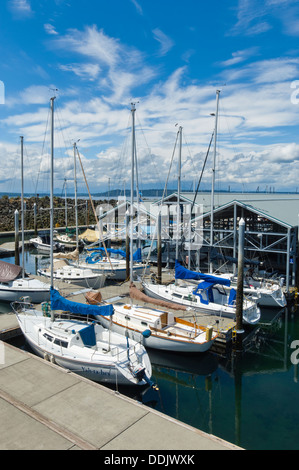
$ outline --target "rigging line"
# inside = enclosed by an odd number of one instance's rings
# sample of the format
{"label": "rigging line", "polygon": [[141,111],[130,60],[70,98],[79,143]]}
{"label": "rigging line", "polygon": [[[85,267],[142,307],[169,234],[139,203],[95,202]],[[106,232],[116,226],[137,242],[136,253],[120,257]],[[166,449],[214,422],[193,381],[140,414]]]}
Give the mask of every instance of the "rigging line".
{"label": "rigging line", "polygon": [[[143,127],[139,118],[138,114],[136,113],[137,122],[138,122],[140,129],[141,132],[148,152],[148,156],[149,158],[152,154],[151,153],[151,149],[148,144],[144,131]],[[151,159],[151,163],[155,166],[156,170],[156,175],[154,176],[158,177],[159,182],[161,185],[162,187],[162,182],[159,177],[160,173],[156,165],[155,159]]]}
{"label": "rigging line", "polygon": [[64,135],[63,128],[63,118],[60,109],[59,105],[56,105],[56,111],[57,119],[59,126],[59,130],[61,134],[65,150],[65,154],[67,155],[66,160],[62,157],[64,161],[65,172],[65,176],[67,176],[68,159],[70,163],[71,162],[73,157],[70,155],[68,155],[68,149],[69,151],[72,147],[71,139],[69,138],[66,139]]}
{"label": "rigging line", "polygon": [[172,155],[171,162],[169,169],[168,175],[166,181],[162,196],[161,202],[161,206],[163,204],[165,196],[165,191],[167,190],[167,186],[171,170],[171,169],[173,162],[175,152],[178,139],[179,135],[179,131],[178,130],[175,143]]}
{"label": "rigging line", "polygon": [[194,197],[191,208],[191,214],[194,207],[196,198],[198,193],[199,187],[201,182],[205,167],[209,153],[210,149],[213,139],[214,135],[214,131],[213,131],[208,148],[204,162],[200,177],[198,183]]}
{"label": "rigging line", "polygon": [[44,136],[40,161],[39,166],[39,170],[37,176],[35,188],[35,196],[37,193],[37,189],[39,181],[39,177],[40,175],[42,162],[43,158],[42,158],[44,153],[45,143],[48,130],[48,127],[50,115],[51,112],[50,105],[48,105],[48,114],[47,118],[45,131]]}
{"label": "rigging line", "polygon": [[105,252],[106,256],[109,261],[112,272],[113,272],[113,269],[110,257],[107,251],[106,245],[103,238],[103,235],[95,209],[93,201],[90,194],[89,185],[88,185],[84,170],[79,151],[77,147],[76,145],[76,147],[77,153],[81,168],[84,178],[88,192],[93,211],[100,235],[101,239]]}

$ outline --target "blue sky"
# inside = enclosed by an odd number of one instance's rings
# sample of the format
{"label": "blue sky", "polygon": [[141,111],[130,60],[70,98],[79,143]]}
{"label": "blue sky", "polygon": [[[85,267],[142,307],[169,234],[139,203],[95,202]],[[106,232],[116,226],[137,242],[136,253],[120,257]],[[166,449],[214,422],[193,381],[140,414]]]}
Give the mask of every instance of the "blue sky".
{"label": "blue sky", "polygon": [[[220,89],[219,119],[217,144],[216,189],[286,191],[299,191],[299,3],[293,0],[186,0],[182,2],[174,0],[2,0],[0,7],[0,77],[5,89],[4,103],[0,105],[0,191],[19,191],[20,134],[25,138],[25,191],[48,192],[49,150],[49,101],[55,92],[55,189],[62,190],[65,177],[71,183],[73,176],[72,143],[80,139],[78,145],[90,189],[100,191],[130,186],[130,102],[136,102],[138,172],[140,189],[149,187],[164,188],[174,148],[178,125],[183,127],[182,180],[184,189],[192,189],[199,178],[213,128],[216,102],[216,90]],[[202,190],[211,188],[212,151],[203,177]],[[174,186],[176,166],[174,162],[170,179]]]}

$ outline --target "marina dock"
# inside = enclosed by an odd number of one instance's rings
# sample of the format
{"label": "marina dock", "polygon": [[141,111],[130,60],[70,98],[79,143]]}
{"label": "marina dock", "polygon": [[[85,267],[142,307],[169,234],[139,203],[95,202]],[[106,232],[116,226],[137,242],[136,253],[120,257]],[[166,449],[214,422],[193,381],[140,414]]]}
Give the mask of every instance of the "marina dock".
{"label": "marina dock", "polygon": [[[0,422],[0,449],[28,449],[32,450],[45,449],[65,450],[74,449],[111,451],[112,450],[194,450],[239,450],[240,448],[223,440],[194,428],[140,403],[102,385],[92,382],[29,353],[4,342],[6,340],[20,334],[16,317],[13,313],[0,314],[0,406],[2,418]],[[128,290],[128,283],[124,283],[116,288],[108,285],[101,290],[103,298],[111,300],[117,290],[118,297],[125,298]],[[62,284],[60,287],[68,298],[81,302],[85,301],[84,295],[85,291],[68,284]]]}

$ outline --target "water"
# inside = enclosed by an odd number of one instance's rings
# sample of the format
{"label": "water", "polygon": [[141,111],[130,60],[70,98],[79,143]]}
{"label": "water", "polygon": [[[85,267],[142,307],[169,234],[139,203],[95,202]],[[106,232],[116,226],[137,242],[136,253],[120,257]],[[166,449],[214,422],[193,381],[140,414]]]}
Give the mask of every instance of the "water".
{"label": "water", "polygon": [[[262,320],[266,324],[256,332],[252,340],[241,354],[232,352],[220,356],[210,352],[198,355],[180,355],[149,350],[153,368],[153,378],[159,387],[158,391],[147,389],[143,391],[127,388],[119,391],[140,401],[144,404],[205,432],[213,434],[223,439],[249,450],[299,450],[299,444],[299,378],[298,366],[292,363],[291,355],[297,351],[291,348],[292,341],[299,340],[299,312],[284,310],[271,327],[268,321],[276,315],[277,311],[263,310]],[[41,259],[31,252],[26,252],[25,263],[27,271],[35,274]],[[1,304],[0,312],[4,313],[8,307]],[[4,260],[14,262],[14,258],[7,258]],[[23,340],[20,347],[24,347]]]}

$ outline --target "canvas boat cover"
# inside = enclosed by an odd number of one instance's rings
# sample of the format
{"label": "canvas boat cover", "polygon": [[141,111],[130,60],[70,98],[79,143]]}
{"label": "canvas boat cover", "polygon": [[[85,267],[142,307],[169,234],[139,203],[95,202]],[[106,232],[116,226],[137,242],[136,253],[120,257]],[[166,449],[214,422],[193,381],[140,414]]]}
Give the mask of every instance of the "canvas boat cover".
{"label": "canvas boat cover", "polygon": [[231,283],[229,279],[215,276],[199,272],[192,271],[185,268],[176,260],[175,263],[175,279],[192,279],[196,280],[205,281],[206,284],[202,283],[203,288],[207,288],[213,285],[218,284],[223,285],[229,287]]}
{"label": "canvas boat cover", "polygon": [[50,298],[51,302],[51,310],[60,310],[85,315],[94,315],[111,316],[114,312],[113,305],[110,304],[101,306],[95,305],[89,305],[76,302],[68,300],[61,296],[59,292],[53,288],[51,288]]}
{"label": "canvas boat cover", "polygon": [[179,305],[174,303],[161,300],[153,298],[140,291],[135,285],[134,283],[131,283],[130,288],[130,297],[136,300],[142,301],[147,303],[151,303],[165,308],[170,308],[174,310],[185,310],[188,308],[187,307],[183,305]]}
{"label": "canvas boat cover", "polygon": [[90,229],[86,229],[80,236],[79,234],[79,239],[85,240],[89,242],[95,242],[99,240],[100,236],[100,235],[99,231],[94,230]]}
{"label": "canvas boat cover", "polygon": [[78,260],[79,258],[79,251],[77,247],[74,251],[67,253],[53,253],[53,257],[56,258],[61,258],[65,259]]}
{"label": "canvas boat cover", "polygon": [[22,270],[22,267],[6,262],[2,261],[1,261],[0,262],[0,282],[9,282],[15,280],[20,274]]}

